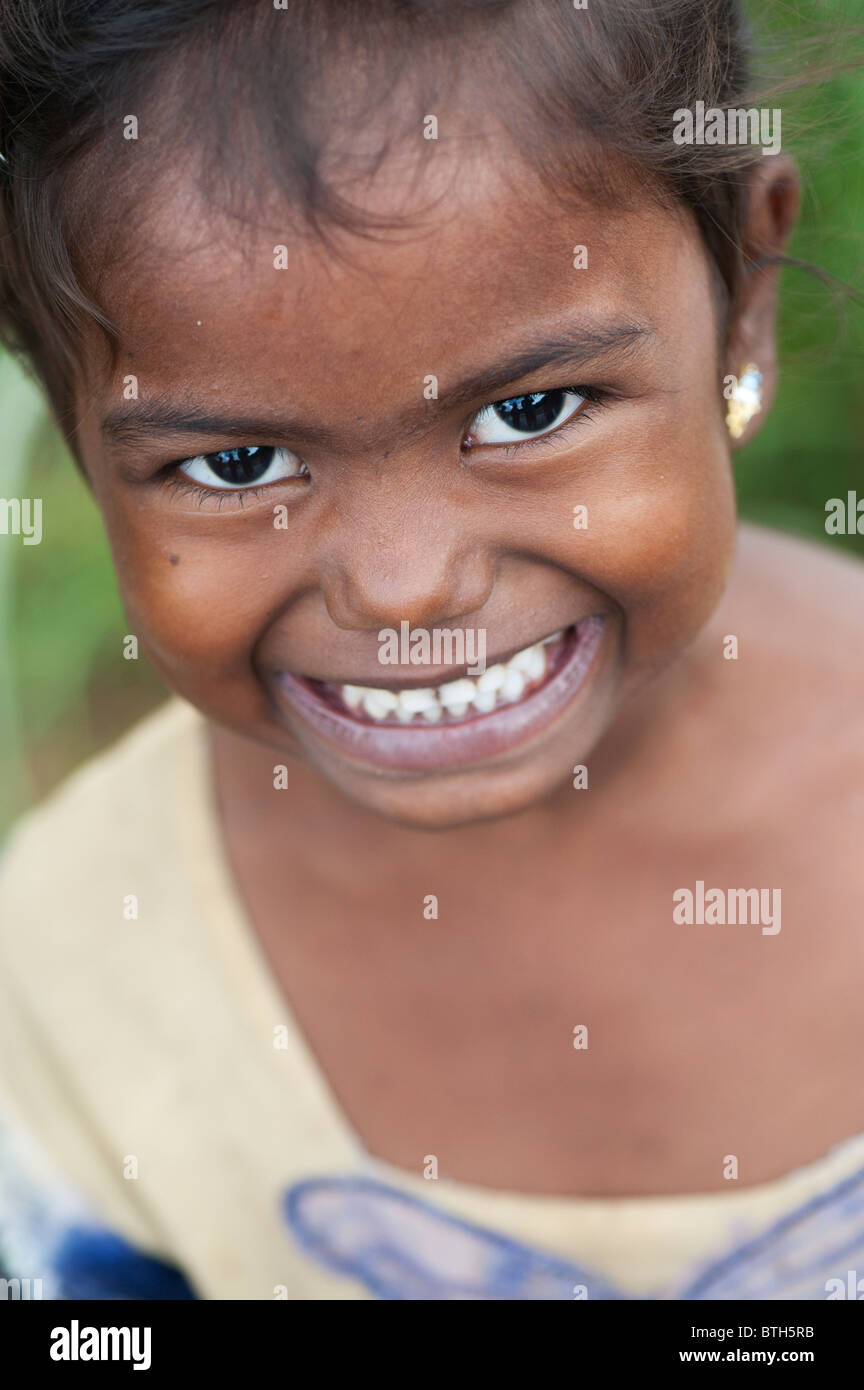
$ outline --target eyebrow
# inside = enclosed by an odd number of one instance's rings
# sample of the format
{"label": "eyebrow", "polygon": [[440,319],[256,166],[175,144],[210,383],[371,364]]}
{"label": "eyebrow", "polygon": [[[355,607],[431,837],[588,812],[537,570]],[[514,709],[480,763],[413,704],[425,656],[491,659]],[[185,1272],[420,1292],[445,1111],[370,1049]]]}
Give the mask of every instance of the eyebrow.
{"label": "eyebrow", "polygon": [[[161,393],[149,399],[136,401],[114,408],[103,420],[101,430],[104,440],[117,445],[130,444],[152,435],[162,436],[211,435],[251,442],[264,437],[278,436],[327,445],[335,440],[335,431],[297,418],[210,414],[199,408],[187,408]],[[542,370],[565,365],[574,370],[631,347],[654,334],[653,326],[625,319],[576,332],[528,341],[517,353],[451,385],[440,384],[440,404],[450,408],[476,401],[493,401],[506,385]],[[421,400],[425,416],[429,401]]]}
{"label": "eyebrow", "polygon": [[655,331],[651,325],[623,320],[589,329],[583,328],[577,332],[529,341],[518,353],[454,384],[441,389],[442,402],[449,405],[464,404],[478,398],[495,399],[495,393],[509,383],[534,374],[538,371],[565,365],[574,370],[635,345],[641,340],[652,337]]}

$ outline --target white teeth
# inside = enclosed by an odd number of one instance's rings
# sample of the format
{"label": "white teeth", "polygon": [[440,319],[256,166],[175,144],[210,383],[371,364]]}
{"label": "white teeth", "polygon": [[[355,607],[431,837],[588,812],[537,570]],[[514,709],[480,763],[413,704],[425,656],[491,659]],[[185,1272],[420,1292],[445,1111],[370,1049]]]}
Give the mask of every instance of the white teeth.
{"label": "white teeth", "polygon": [[344,703],[350,709],[364,712],[367,717],[377,722],[395,719],[406,726],[418,717],[420,722],[436,723],[446,714],[449,719],[461,719],[470,713],[488,714],[501,704],[514,703],[545,676],[547,669],[546,647],[564,636],[562,630],[517,653],[507,662],[492,666],[475,680],[465,677],[434,687],[396,692],[384,688],[344,685],[338,688]]}
{"label": "white teeth", "polygon": [[526,681],[522,672],[510,665],[507,670],[507,675],[500,694],[503,699],[509,702],[514,702],[521,698],[525,689]]}
{"label": "white teeth", "polygon": [[363,707],[366,713],[374,720],[382,720],[397,709],[398,702],[397,698],[392,692],[382,689],[366,689],[363,696]]}
{"label": "white teeth", "polygon": [[519,671],[530,681],[541,678],[545,671],[546,659],[542,647],[535,646],[517,653],[509,664],[509,669]]}
{"label": "white teeth", "polygon": [[477,691],[494,693],[501,689],[506,678],[506,669],[504,665],[498,664],[488,669],[476,679]]}
{"label": "white teeth", "polygon": [[419,713],[425,715],[427,710],[437,705],[437,699],[436,692],[430,688],[415,690],[406,690],[400,693],[397,698],[396,714],[399,720],[406,723],[410,722],[415,714]]}
{"label": "white teeth", "polygon": [[471,680],[464,678],[453,682],[445,684],[440,687],[438,693],[441,702],[444,707],[450,709],[454,707],[465,707],[472,702],[478,689]]}
{"label": "white teeth", "polygon": [[428,706],[436,702],[436,692],[431,688],[415,690],[404,690],[398,697],[400,708],[411,714],[424,711]]}

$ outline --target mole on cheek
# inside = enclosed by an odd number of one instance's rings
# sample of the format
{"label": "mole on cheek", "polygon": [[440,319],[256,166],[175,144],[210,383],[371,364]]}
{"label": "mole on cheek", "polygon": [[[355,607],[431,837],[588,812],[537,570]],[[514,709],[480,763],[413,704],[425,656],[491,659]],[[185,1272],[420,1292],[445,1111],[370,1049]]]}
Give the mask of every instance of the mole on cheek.
{"label": "mole on cheek", "polygon": [[172,566],[176,566],[180,563],[180,559],[179,555],[171,554],[169,558]]}

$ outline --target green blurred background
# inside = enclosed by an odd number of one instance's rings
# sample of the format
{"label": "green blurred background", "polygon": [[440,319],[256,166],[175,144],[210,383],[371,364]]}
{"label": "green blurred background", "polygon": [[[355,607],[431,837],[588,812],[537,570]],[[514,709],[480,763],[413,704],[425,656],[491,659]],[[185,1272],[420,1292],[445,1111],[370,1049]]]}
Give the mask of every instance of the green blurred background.
{"label": "green blurred background", "polygon": [[[0,536],[0,836],[12,818],[165,697],[165,691],[145,660],[124,661],[121,648],[127,630],[99,517],[83,484],[49,422],[37,390],[8,357],[0,360],[0,497],[42,497],[44,538],[40,546],[23,546],[19,538]],[[864,440],[864,308],[858,299],[795,270],[784,272],[781,318],[782,383],[776,407],[756,441],[738,456],[737,472],[742,516],[864,555],[864,536],[825,537],[825,502],[855,489],[863,497],[862,444]],[[789,253],[864,292],[864,79],[860,68],[769,102],[783,109],[783,148],[798,159],[804,186],[803,218]],[[837,39],[840,31],[864,27],[864,5],[858,0],[811,0],[798,6],[770,1],[750,7],[759,30],[785,65],[800,70],[824,54],[832,64],[843,63],[854,45]],[[801,43],[815,34],[824,36],[816,52],[802,51]],[[826,49],[825,32],[835,37]]]}

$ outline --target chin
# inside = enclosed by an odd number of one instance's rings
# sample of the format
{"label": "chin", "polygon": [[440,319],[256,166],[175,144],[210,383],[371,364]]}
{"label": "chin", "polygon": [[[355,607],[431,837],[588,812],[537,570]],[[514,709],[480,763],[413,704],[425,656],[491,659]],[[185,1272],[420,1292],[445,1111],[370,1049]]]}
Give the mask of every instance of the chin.
{"label": "chin", "polygon": [[436,776],[406,777],[371,777],[346,774],[344,769],[318,769],[344,797],[390,823],[409,830],[442,832],[514,817],[557,795],[576,797],[585,793],[574,790],[572,768],[588,756],[573,756],[566,741],[561,747],[546,751],[545,756],[513,766],[466,770]]}

